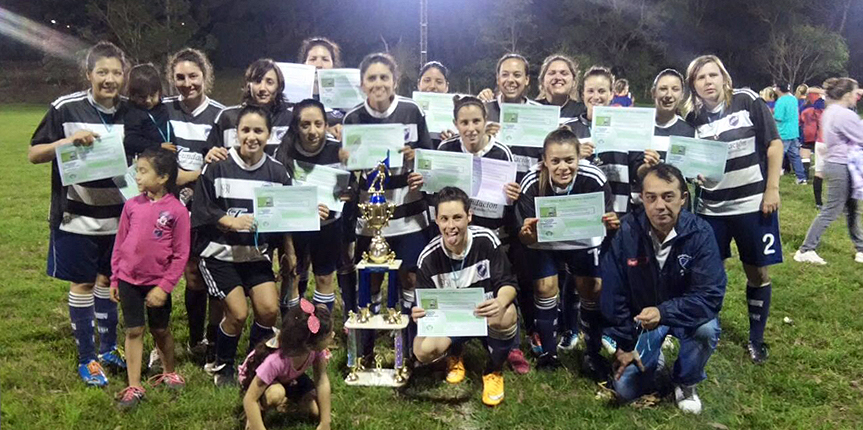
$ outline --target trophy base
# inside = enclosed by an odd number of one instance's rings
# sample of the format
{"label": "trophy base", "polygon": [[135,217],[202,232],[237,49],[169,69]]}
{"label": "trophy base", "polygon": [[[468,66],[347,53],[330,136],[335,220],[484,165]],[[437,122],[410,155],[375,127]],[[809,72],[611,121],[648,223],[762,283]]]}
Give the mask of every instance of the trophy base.
{"label": "trophy base", "polygon": [[352,329],[361,330],[402,330],[408,326],[409,316],[399,314],[399,323],[388,322],[388,315],[377,314],[379,315],[372,315],[367,322],[360,322],[356,319],[352,321],[350,319],[345,323],[344,327],[350,330]]}
{"label": "trophy base", "polygon": [[406,385],[408,381],[408,375],[395,369],[367,369],[352,373],[356,378],[345,378],[345,384],[352,386],[372,386],[397,388]]}

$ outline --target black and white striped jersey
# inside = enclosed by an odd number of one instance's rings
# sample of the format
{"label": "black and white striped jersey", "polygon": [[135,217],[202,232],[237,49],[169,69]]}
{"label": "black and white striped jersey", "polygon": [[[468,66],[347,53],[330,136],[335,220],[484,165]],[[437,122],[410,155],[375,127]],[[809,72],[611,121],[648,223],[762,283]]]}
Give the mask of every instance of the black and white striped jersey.
{"label": "black and white striped jersey", "polygon": [[717,216],[726,216],[758,212],[760,208],[766,186],[767,172],[767,152],[771,141],[780,139],[774,119],[768,107],[758,94],[748,89],[734,89],[730,106],[721,105],[714,111],[708,111],[704,108],[700,109],[694,117],[693,124],[696,129],[696,137],[727,142],[729,151],[723,179],[712,186],[703,188],[698,206],[698,214]]}
{"label": "black and white striped jersey", "polygon": [[[629,211],[629,206],[631,194],[630,186],[629,163],[629,156],[628,152],[620,152],[612,151],[593,155],[590,160],[601,169],[607,179],[614,198],[614,212],[621,216]],[[567,123],[579,139],[581,143],[591,142],[591,120],[587,119],[586,113]]]}
{"label": "black and white striped jersey", "polygon": [[[585,160],[580,160],[572,188],[567,192],[557,193],[550,181],[545,187],[546,193],[540,193],[540,171],[534,171],[525,176],[521,183],[521,193],[515,208],[515,215],[516,225],[513,231],[519,231],[525,219],[538,217],[535,210],[535,197],[571,195],[601,192],[605,193],[605,213],[613,211],[614,196],[612,195],[610,186],[603,173],[598,167],[591,164]],[[540,243],[538,242],[528,246],[535,249],[562,250],[590,249],[602,244],[603,236],[584,240]]]}
{"label": "black and white striped jersey", "polygon": [[[662,161],[665,161],[670,140],[670,136],[694,137],[695,133],[695,129],[679,116],[675,116],[672,120],[665,124],[656,124],[652,141],[652,149],[657,151]],[[629,175],[631,183],[632,204],[641,204],[640,196],[641,188],[640,178],[638,176],[637,171],[644,161],[644,151],[629,151]]]}
{"label": "black and white striped jersey", "polygon": [[[395,212],[387,227],[383,228],[382,233],[385,237],[397,236],[421,231],[429,226],[428,205],[420,190],[410,191],[407,182],[408,175],[412,169],[407,167],[393,169],[384,193],[387,201],[396,205]],[[409,98],[396,96],[386,112],[376,112],[365,102],[355,107],[345,115],[344,124],[403,124],[410,129],[406,144],[416,149],[433,149],[425,120],[425,114],[417,103]],[[366,185],[368,172],[363,172],[360,178],[360,202],[369,202],[369,195]],[[370,237],[373,231],[365,226],[365,220],[358,218],[356,229],[357,234]]]}
{"label": "black and white striped jersey", "polygon": [[237,232],[223,230],[217,221],[226,215],[236,217],[247,214],[254,215],[254,189],[260,187],[291,185],[291,180],[284,166],[266,154],[256,165],[247,165],[240,156],[236,147],[232,147],[226,160],[206,165],[197,183],[191,213],[192,227],[196,229],[195,251],[202,257],[237,263],[266,260],[269,252],[268,241],[273,235],[259,234],[256,247],[255,233],[250,231]]}
{"label": "black and white striped jersey", "polygon": [[192,111],[188,111],[182,100],[182,96],[175,96],[162,99],[167,108],[172,132],[172,141],[177,147],[178,166],[185,171],[197,171],[203,168],[204,158],[209,148],[207,141],[209,134],[218,115],[226,107],[220,103],[205,96],[201,104]]}
{"label": "black and white striped jersey", "polygon": [[[484,227],[496,232],[501,239],[505,241],[506,233],[504,227],[512,215],[512,207],[499,204],[471,199],[471,210],[473,211],[472,224]],[[475,156],[513,162],[512,154],[509,148],[495,139],[494,137],[490,137],[488,144]],[[441,143],[437,150],[443,151],[454,152],[470,153],[461,141],[460,137],[455,137]]]}
{"label": "black and white striped jersey", "polygon": [[[225,108],[217,115],[207,142],[208,148],[217,147],[232,147],[238,145],[237,128],[238,116],[244,105],[236,105]],[[292,112],[286,103],[277,111],[271,111],[272,119],[272,129],[265,148],[266,155],[272,155],[280,143],[287,131],[292,119]]]}
{"label": "black and white striped jersey", "polygon": [[[115,183],[110,178],[63,187],[56,160],[52,162],[51,199],[49,222],[52,227],[58,227],[64,231],[85,235],[111,235],[116,233],[124,201]],[[54,101],[31,138],[31,146],[51,143],[71,136],[79,131],[88,130],[103,136],[113,133],[118,133],[121,141],[124,136],[124,115],[127,109],[125,101],[121,99],[114,108],[108,109],[96,103],[90,90],[66,95]]]}
{"label": "black and white striped jersey", "polygon": [[[525,174],[536,167],[542,155],[542,148],[520,146],[516,145],[509,145],[511,151],[513,156],[513,160],[517,165],[517,181],[521,181]],[[485,103],[485,107],[487,112],[487,121],[500,123],[500,116],[502,99],[499,95],[496,99]],[[540,105],[540,103],[530,99],[524,98],[522,103],[530,105]]]}
{"label": "black and white striped jersey", "polygon": [[517,288],[517,281],[511,271],[509,262],[498,238],[491,230],[478,226],[469,226],[466,235],[467,244],[463,255],[455,255],[447,249],[440,235],[436,236],[422,251],[418,259],[417,288],[459,289],[466,288],[482,288],[487,293],[492,293],[496,296],[500,288],[506,286]]}

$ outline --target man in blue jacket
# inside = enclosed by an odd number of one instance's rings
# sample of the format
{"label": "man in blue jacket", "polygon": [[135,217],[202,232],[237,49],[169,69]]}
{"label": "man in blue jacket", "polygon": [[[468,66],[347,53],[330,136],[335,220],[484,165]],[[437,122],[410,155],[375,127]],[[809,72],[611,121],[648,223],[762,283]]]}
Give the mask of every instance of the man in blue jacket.
{"label": "man in blue jacket", "polygon": [[660,359],[661,345],[668,334],[680,339],[680,351],[672,373],[677,406],[685,412],[698,414],[701,410],[701,403],[694,386],[706,378],[704,367],[719,342],[720,330],[718,318],[728,281],[711,226],[684,208],[688,195],[686,184],[680,170],[670,165],[662,163],[649,168],[643,176],[641,196],[645,206],[623,218],[621,227],[602,260],[602,286],[601,307],[608,324],[611,337],[617,342],[614,367],[614,388],[620,400],[626,402],[657,390],[654,377]]}

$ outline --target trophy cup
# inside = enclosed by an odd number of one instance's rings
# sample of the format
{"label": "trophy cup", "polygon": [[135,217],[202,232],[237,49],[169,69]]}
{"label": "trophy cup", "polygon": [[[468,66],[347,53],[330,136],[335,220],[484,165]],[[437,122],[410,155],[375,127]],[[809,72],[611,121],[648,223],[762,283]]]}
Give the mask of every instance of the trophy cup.
{"label": "trophy cup", "polygon": [[[348,330],[348,353],[347,364],[349,372],[345,380],[348,385],[383,386],[398,387],[406,384],[410,374],[405,362],[405,330],[408,324],[408,318],[397,309],[401,295],[398,273],[401,263],[395,256],[382,234],[382,229],[387,226],[394,213],[395,205],[387,202],[384,193],[385,184],[390,174],[386,162],[382,162],[369,174],[369,202],[359,204],[359,214],[372,234],[369,249],[363,253],[362,261],[356,266],[359,273],[358,298],[359,312],[355,314],[351,312],[345,326]],[[370,352],[358,350],[364,336],[374,337],[374,330],[388,330],[394,332],[395,363],[392,369],[383,367],[383,357],[371,351],[375,367],[364,365],[361,356]],[[383,315],[372,315],[371,307],[371,273],[388,273],[387,300],[387,308]]]}

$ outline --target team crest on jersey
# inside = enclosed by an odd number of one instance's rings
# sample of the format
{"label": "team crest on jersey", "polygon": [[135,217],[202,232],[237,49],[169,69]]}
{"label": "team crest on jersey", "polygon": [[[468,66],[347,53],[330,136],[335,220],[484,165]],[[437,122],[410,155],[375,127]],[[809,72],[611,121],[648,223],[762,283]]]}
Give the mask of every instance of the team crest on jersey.
{"label": "team crest on jersey", "polygon": [[247,213],[249,211],[245,208],[229,208],[226,212],[228,216],[234,217],[238,217],[243,214]]}
{"label": "team crest on jersey", "polygon": [[686,254],[682,254],[677,257],[678,261],[679,264],[682,270],[686,270],[689,263],[692,259],[691,255]]}
{"label": "team crest on jersey", "polygon": [[477,269],[477,274],[479,279],[482,280],[488,279],[490,277],[489,260],[484,260],[478,264]]}

